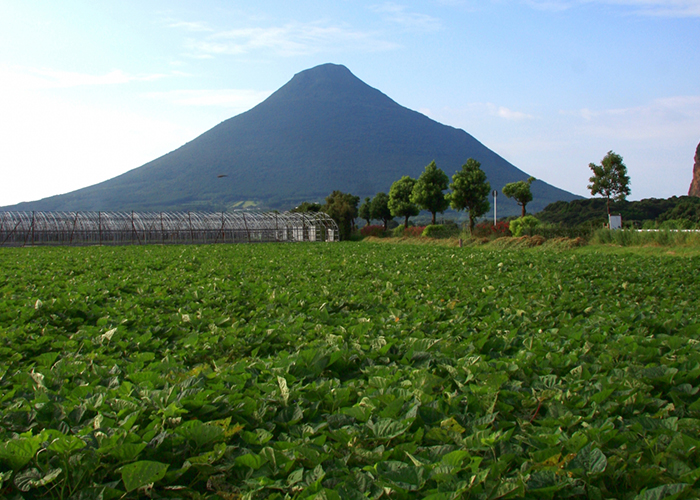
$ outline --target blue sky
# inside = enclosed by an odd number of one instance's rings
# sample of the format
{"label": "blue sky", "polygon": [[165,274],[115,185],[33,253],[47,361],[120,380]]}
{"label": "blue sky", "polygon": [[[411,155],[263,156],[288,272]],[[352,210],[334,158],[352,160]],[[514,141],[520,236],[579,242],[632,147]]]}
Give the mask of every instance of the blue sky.
{"label": "blue sky", "polygon": [[[114,177],[173,150],[226,119],[253,107],[300,71],[327,62],[344,64],[357,76],[401,104],[448,125],[465,130],[519,168],[558,187],[588,197],[589,162],[599,163],[610,149],[623,156],[631,178],[632,199],[686,195],[692,178],[693,155],[700,139],[700,0],[441,0],[418,2],[340,1],[130,1],[121,2],[0,0],[0,206],[71,191]],[[441,166],[450,176],[456,166]]]}

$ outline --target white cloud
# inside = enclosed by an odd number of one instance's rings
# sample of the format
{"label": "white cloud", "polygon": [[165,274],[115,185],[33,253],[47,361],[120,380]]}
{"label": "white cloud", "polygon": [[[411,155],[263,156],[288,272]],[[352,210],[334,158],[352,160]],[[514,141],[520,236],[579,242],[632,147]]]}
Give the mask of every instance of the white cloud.
{"label": "white cloud", "polygon": [[[495,113],[498,116],[507,120],[515,121],[519,121],[529,119],[533,119],[533,116],[522,112],[514,111],[502,106],[499,106]],[[496,106],[490,105],[491,106],[495,107]]]}
{"label": "white cloud", "polygon": [[418,31],[433,32],[442,29],[442,22],[437,18],[424,14],[412,12],[405,6],[390,2],[379,5],[375,5],[370,9],[377,13],[384,14],[387,19],[392,22],[414,31]]}
{"label": "white cloud", "polygon": [[540,10],[555,11],[562,11],[579,5],[588,4],[599,4],[625,6],[630,8],[634,13],[647,16],[670,17],[700,17],[700,0],[522,0],[528,5]]}
{"label": "white cloud", "polygon": [[114,70],[108,73],[99,75],[55,70],[44,68],[16,67],[0,67],[0,79],[3,83],[3,87],[11,87],[23,89],[43,89],[66,88],[82,86],[110,85],[130,83],[136,81],[150,81],[166,77],[166,74],[131,75],[119,70]]}
{"label": "white cloud", "polygon": [[382,39],[376,32],[354,30],[345,26],[329,24],[324,22],[302,23],[293,22],[280,26],[263,28],[259,27],[235,29],[214,33],[202,39],[190,38],[184,43],[192,56],[203,57],[211,57],[217,55],[238,55],[267,50],[281,56],[305,55],[333,51],[354,51],[375,52],[395,49],[399,45]]}
{"label": "white cloud", "polygon": [[579,126],[589,134],[604,137],[617,137],[629,140],[640,141],[659,140],[672,141],[685,140],[697,136],[700,129],[700,96],[678,96],[658,99],[647,104],[635,107],[604,110],[597,110],[583,109],[573,112],[561,112],[565,114],[579,116],[582,120]]}
{"label": "white cloud", "polygon": [[264,100],[272,93],[265,91],[230,89],[222,89],[220,90],[179,90],[164,92],[154,92],[145,94],[145,97],[166,100],[176,104],[190,106],[218,106],[230,108],[234,108],[244,111],[250,109]]}
{"label": "white cloud", "polygon": [[168,21],[168,27],[182,29],[192,32],[210,32],[214,30],[203,22],[197,22],[175,21]]}

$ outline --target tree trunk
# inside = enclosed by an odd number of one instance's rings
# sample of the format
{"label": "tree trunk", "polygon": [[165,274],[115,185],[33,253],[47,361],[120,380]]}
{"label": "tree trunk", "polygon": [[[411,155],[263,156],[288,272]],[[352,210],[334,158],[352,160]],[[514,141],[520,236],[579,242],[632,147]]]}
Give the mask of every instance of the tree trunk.
{"label": "tree trunk", "polygon": [[408,227],[408,222],[409,216],[407,215],[406,214],[405,219],[404,229],[407,229]]}
{"label": "tree trunk", "polygon": [[431,224],[434,225],[436,224],[436,212],[431,212],[432,214],[432,220]]}
{"label": "tree trunk", "polygon": [[522,204],[522,210],[521,217],[525,217],[526,213],[526,208],[525,204]]}
{"label": "tree trunk", "polygon": [[388,224],[388,219],[385,219],[383,220],[384,224],[384,231],[387,231],[388,227],[387,228]]}
{"label": "tree trunk", "polygon": [[475,224],[475,222],[474,218],[470,212],[469,219],[469,229],[470,235],[472,235]]}

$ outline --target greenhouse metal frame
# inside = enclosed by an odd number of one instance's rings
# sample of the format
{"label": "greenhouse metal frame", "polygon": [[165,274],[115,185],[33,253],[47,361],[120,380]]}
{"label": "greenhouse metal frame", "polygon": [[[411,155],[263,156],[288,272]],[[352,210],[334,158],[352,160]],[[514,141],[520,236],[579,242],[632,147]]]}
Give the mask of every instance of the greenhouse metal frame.
{"label": "greenhouse metal frame", "polygon": [[308,213],[241,211],[212,213],[203,212],[0,212],[0,246],[89,245],[174,244],[252,243],[261,242],[337,241],[339,235],[337,223],[325,213]]}

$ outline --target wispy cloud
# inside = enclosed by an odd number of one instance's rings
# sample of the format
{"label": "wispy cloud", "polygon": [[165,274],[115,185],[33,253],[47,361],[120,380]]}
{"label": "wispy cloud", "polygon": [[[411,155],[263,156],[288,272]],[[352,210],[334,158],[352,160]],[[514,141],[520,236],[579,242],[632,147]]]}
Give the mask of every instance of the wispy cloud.
{"label": "wispy cloud", "polygon": [[187,31],[194,32],[208,32],[215,31],[204,22],[189,22],[185,21],[167,20],[167,26],[173,28],[183,29]]}
{"label": "wispy cloud", "polygon": [[241,89],[222,89],[218,90],[178,90],[163,92],[155,92],[143,94],[145,97],[170,101],[175,104],[190,106],[217,106],[244,110],[249,109],[261,102],[269,96],[272,92]]}
{"label": "wispy cloud", "polygon": [[518,121],[530,119],[534,119],[534,116],[518,111],[514,111],[502,106],[497,107],[489,103],[489,108],[491,109],[491,113],[496,115],[507,120],[514,121]]}
{"label": "wispy cloud", "polygon": [[37,89],[66,88],[84,86],[91,86],[124,84],[137,81],[151,81],[169,76],[164,74],[131,75],[120,70],[114,70],[104,74],[92,74],[54,70],[45,68],[11,67],[13,68],[0,68],[0,74],[3,80],[17,87]]}
{"label": "wispy cloud", "polygon": [[397,44],[383,39],[378,33],[351,29],[346,26],[319,21],[310,23],[289,23],[282,26],[245,28],[216,32],[203,38],[189,38],[185,44],[192,57],[212,57],[218,55],[236,55],[247,54],[259,51],[270,51],[280,56],[306,55],[324,52],[331,52],[352,50],[370,52],[390,50],[397,48]]}
{"label": "wispy cloud", "polygon": [[680,96],[657,99],[645,105],[635,107],[604,110],[583,109],[573,112],[561,112],[565,115],[574,116],[581,118],[579,125],[587,134],[605,137],[617,137],[628,140],[639,141],[657,141],[661,139],[671,142],[696,137],[700,126],[700,95],[696,96]]}
{"label": "wispy cloud", "polygon": [[700,17],[700,0],[522,0],[527,4],[537,9],[551,11],[562,11],[579,5],[590,4],[599,4],[625,6],[629,8],[634,13],[639,15],[663,17]]}
{"label": "wispy cloud", "polygon": [[429,15],[410,11],[408,7],[391,2],[387,2],[383,4],[371,7],[371,10],[377,13],[383,14],[387,20],[391,22],[413,31],[420,30],[418,31],[433,32],[442,29],[442,24],[439,19]]}

